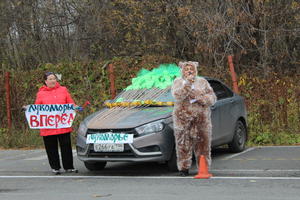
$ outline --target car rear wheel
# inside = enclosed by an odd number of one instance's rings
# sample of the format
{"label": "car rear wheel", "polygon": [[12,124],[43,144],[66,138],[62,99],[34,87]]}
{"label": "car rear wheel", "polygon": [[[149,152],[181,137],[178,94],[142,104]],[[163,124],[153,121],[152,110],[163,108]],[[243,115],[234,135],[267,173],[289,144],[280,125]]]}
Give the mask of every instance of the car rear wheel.
{"label": "car rear wheel", "polygon": [[175,148],[173,148],[172,154],[170,158],[171,159],[167,161],[168,170],[172,172],[174,172],[178,171],[177,163],[177,159],[176,152]]}
{"label": "car rear wheel", "polygon": [[235,128],[234,135],[232,141],[228,144],[229,146],[230,151],[234,153],[242,152],[245,148],[245,146],[247,135],[246,128],[243,122],[242,121],[238,121]]}
{"label": "car rear wheel", "polygon": [[107,163],[108,162],[84,162],[85,167],[89,170],[91,171],[95,171],[104,169]]}

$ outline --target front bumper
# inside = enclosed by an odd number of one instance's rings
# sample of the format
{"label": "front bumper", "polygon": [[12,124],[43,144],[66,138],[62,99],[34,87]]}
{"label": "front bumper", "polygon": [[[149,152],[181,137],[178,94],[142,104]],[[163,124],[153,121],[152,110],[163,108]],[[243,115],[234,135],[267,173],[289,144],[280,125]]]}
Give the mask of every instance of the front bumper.
{"label": "front bumper", "polygon": [[167,126],[162,132],[154,133],[147,135],[136,137],[134,137],[132,144],[125,144],[124,148],[124,152],[95,152],[94,149],[93,144],[86,144],[86,138],[80,135],[77,135],[77,144],[76,148],[78,157],[81,161],[86,162],[96,162],[98,161],[115,162],[163,162],[169,160],[174,146],[174,140],[173,131]]}

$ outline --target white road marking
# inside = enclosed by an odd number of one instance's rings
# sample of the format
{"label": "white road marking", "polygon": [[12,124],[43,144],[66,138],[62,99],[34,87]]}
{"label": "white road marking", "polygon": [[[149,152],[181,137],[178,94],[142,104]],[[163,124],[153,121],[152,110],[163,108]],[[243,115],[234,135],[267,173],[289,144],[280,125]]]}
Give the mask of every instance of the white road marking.
{"label": "white road marking", "polygon": [[224,169],[220,170],[216,169],[211,169],[212,174],[214,172],[300,172],[300,170],[292,169],[288,170],[272,169]]}
{"label": "white road marking", "polygon": [[256,148],[300,148],[300,144],[299,146],[256,146]]}
{"label": "white road marking", "polygon": [[240,153],[234,154],[226,157],[221,160],[224,160],[231,159],[238,156],[251,151],[257,148],[253,147],[251,148],[250,148]]}
{"label": "white road marking", "polygon": [[[186,177],[174,176],[70,176],[54,175],[52,176],[0,176],[0,179],[21,179],[19,178],[26,179],[195,179],[191,176]],[[219,176],[221,177],[212,177],[209,179],[217,179],[215,180],[222,179],[228,179],[233,180],[231,179],[242,180],[300,180],[300,177],[255,177],[257,176],[249,177],[225,177]]]}
{"label": "white road marking", "polygon": [[300,177],[212,177],[212,179],[232,179],[247,180],[300,180]]}

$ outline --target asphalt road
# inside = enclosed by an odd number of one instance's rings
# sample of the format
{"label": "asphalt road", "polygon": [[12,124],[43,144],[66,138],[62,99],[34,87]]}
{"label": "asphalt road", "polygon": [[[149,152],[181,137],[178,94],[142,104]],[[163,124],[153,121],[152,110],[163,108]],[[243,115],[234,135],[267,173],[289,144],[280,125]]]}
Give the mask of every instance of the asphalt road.
{"label": "asphalt road", "polygon": [[74,154],[75,167],[80,170],[78,174],[64,174],[57,176],[51,174],[46,155],[44,150],[4,150],[0,151],[0,199],[17,200],[17,199],[28,200],[43,198],[45,200],[56,199],[80,199],[80,200],[100,198],[105,199],[173,199],[222,199],[226,200],[239,199],[281,199],[300,199],[300,146],[290,146],[286,147],[259,147],[249,148],[244,152],[237,154],[231,154],[225,149],[218,149],[213,151],[213,160],[211,172],[215,175],[209,180],[192,179],[198,173],[194,165],[191,171],[191,175],[187,177],[179,177],[177,173],[169,172],[164,164],[150,163],[109,163],[103,171],[93,172],[86,170],[82,162],[78,160]]}

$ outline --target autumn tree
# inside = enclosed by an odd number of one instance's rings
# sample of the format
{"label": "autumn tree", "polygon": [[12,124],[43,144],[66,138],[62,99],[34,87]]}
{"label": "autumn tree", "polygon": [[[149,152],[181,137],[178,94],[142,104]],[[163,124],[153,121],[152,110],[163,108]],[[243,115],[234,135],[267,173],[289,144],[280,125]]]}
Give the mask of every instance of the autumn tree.
{"label": "autumn tree", "polygon": [[0,4],[0,49],[0,62],[11,68],[30,69],[37,67],[41,63],[57,63],[63,61],[110,59],[117,56],[166,55],[187,60],[198,60],[204,65],[222,68],[227,65],[227,56],[233,53],[236,66],[240,69],[250,68],[260,70],[266,75],[271,69],[279,71],[289,70],[295,72],[299,71],[300,49],[299,29],[300,15],[300,3],[296,0],[180,0],[173,1],[169,0],[114,0],[92,1],[70,0],[2,0]]}

